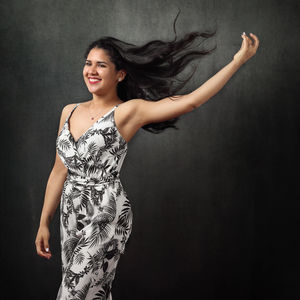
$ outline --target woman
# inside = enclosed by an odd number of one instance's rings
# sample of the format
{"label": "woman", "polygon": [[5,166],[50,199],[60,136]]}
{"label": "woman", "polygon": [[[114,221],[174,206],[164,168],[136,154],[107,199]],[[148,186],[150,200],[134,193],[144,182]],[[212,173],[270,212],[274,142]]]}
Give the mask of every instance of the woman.
{"label": "woman", "polygon": [[52,258],[49,246],[49,225],[60,202],[61,257],[62,261],[62,280],[57,299],[112,299],[111,289],[120,255],[124,253],[126,243],[131,233],[133,216],[129,200],[119,178],[121,167],[127,152],[127,145],[140,127],[157,134],[168,127],[173,127],[179,116],[199,107],[217,93],[240,67],[256,53],[259,43],[258,37],[251,33],[253,41],[243,33],[241,48],[234,56],[232,61],[197,89],[188,94],[172,96],[189,80],[191,76],[177,88],[171,88],[173,81],[169,83],[191,60],[212,51],[191,51],[183,55],[183,51],[197,36],[210,37],[215,34],[192,32],[179,41],[165,42],[156,40],[139,47],[108,36],[94,42],[89,46],[85,54],[86,61],[83,70],[83,77],[88,89],[93,96],[91,100],[85,102],[68,104],[62,110],[56,145],[57,152],[54,166],[48,180],[39,227],[35,242],[37,254],[48,259]]}

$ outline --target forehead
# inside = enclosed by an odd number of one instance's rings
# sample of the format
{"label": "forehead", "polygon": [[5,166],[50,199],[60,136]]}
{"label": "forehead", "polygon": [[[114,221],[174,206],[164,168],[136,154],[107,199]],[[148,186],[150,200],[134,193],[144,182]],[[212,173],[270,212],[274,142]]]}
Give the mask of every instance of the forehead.
{"label": "forehead", "polygon": [[99,60],[104,61],[108,63],[109,63],[109,57],[105,51],[106,50],[98,48],[95,48],[91,49],[87,57],[87,60],[93,60],[97,61]]}

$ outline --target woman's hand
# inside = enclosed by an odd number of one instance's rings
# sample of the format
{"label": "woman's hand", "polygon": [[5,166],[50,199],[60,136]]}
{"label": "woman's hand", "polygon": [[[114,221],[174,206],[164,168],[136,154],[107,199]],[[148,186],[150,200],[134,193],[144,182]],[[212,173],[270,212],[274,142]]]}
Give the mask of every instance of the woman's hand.
{"label": "woman's hand", "polygon": [[49,227],[45,225],[41,225],[38,230],[38,231],[35,242],[37,254],[42,257],[49,259],[52,257],[51,252],[49,248],[49,242],[50,234]]}
{"label": "woman's hand", "polygon": [[234,56],[233,60],[237,62],[237,63],[241,65],[243,64],[253,56],[256,52],[259,45],[259,41],[256,35],[250,33],[251,37],[254,39],[254,43],[249,37],[248,38],[244,32],[242,35],[243,41],[240,49]]}

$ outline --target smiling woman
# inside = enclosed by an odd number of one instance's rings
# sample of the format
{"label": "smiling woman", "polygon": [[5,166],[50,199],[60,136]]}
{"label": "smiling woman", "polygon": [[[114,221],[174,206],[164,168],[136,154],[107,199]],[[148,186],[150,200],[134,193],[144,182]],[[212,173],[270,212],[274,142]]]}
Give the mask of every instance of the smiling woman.
{"label": "smiling woman", "polygon": [[[115,109],[118,105],[114,107],[95,122],[76,140],[69,130],[68,123],[71,115],[81,103],[77,103],[65,121],[65,125],[57,137],[56,145],[58,154],[62,162],[68,169],[68,175],[64,185],[61,200],[61,224],[63,277],[57,299],[67,299],[69,294],[83,297],[78,299],[95,299],[96,295],[101,299],[108,299],[117,264],[121,254],[124,253],[126,243],[131,233],[133,217],[129,200],[120,180],[119,175],[127,150],[127,144],[114,126],[113,115]],[[94,298],[84,298],[83,295],[93,295]]]}
{"label": "smiling woman", "polygon": [[184,52],[197,37],[211,38],[215,33],[207,33],[191,32],[181,39],[168,42],[155,40],[139,46],[124,42],[112,37],[104,37],[91,43],[85,53],[85,63],[82,74],[87,87],[93,98],[88,101],[66,105],[62,111],[56,144],[56,154],[55,163],[48,180],[39,228],[36,238],[36,248],[38,255],[50,259],[51,253],[49,246],[49,225],[60,202],[61,257],[62,261],[62,280],[56,300],[71,299],[112,299],[111,289],[119,259],[131,234],[133,217],[129,199],[120,179],[120,171],[128,149],[128,143],[137,131],[142,128],[153,133],[158,133],[169,127],[177,128],[174,124],[178,121],[178,117],[198,107],[220,90],[234,73],[255,53],[258,46],[258,38],[252,34],[255,42],[251,44],[249,38],[243,35],[243,43],[240,50],[231,62],[196,90],[186,95],[175,95],[188,81],[194,73],[176,87],[172,85],[176,82],[175,76],[181,72],[189,62],[212,51],[190,51]]}
{"label": "smiling woman", "polygon": [[[174,21],[175,40],[168,42],[157,40],[151,41],[141,46],[122,41],[113,37],[103,37],[91,43],[88,47],[85,53],[86,62],[83,71],[83,75],[88,88],[91,93],[97,89],[100,94],[102,90],[107,94],[107,85],[117,81],[116,92],[115,96],[125,102],[133,102],[129,105],[124,105],[120,111],[120,115],[124,115],[126,110],[128,114],[127,119],[135,119],[135,122],[123,126],[125,131],[133,131],[132,134],[123,133],[131,137],[140,128],[153,133],[158,133],[169,127],[177,129],[175,124],[178,120],[179,115],[190,111],[190,107],[182,107],[181,113],[176,117],[172,117],[172,113],[166,116],[163,121],[141,119],[142,116],[137,114],[137,105],[142,106],[143,102],[131,101],[134,99],[141,99],[156,102],[164,98],[172,99],[182,97],[176,93],[181,90],[192,77],[196,69],[183,81],[176,78],[191,61],[211,53],[215,49],[198,51],[188,49],[197,37],[208,38],[212,37],[217,32],[192,32],[187,34],[181,39],[177,41],[175,25],[178,15],[177,15]],[[94,78],[95,80],[89,81],[89,78]],[[125,119],[119,121],[125,123]],[[138,123],[134,127],[133,123]],[[177,86],[174,84],[180,82]]]}

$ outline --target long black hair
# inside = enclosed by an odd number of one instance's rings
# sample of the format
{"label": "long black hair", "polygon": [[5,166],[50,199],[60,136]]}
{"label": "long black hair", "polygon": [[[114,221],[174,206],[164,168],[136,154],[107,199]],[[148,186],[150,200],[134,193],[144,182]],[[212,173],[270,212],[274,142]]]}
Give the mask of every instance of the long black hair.
{"label": "long black hair", "polygon": [[[191,32],[187,34],[181,39],[176,41],[177,37],[175,25],[179,12],[174,21],[173,26],[175,34],[175,40],[168,42],[160,40],[153,40],[141,46],[134,45],[109,36],[105,36],[91,43],[86,50],[84,56],[86,59],[91,49],[96,48],[104,49],[117,69],[115,70],[125,69],[127,73],[124,80],[118,83],[117,90],[118,97],[123,101],[139,98],[152,101],[157,101],[168,96],[172,101],[177,92],[182,89],[195,73],[196,67],[187,79],[182,81],[175,77],[178,74],[184,69],[189,62],[201,56],[211,53],[216,47],[212,49],[204,51],[189,51],[183,54],[183,51],[188,48],[197,37],[210,38],[217,32]],[[143,126],[143,129],[153,133],[159,133],[169,127],[179,129],[174,124],[180,119],[178,117],[162,122],[150,123]],[[174,86],[175,81],[181,81],[180,85]]]}

